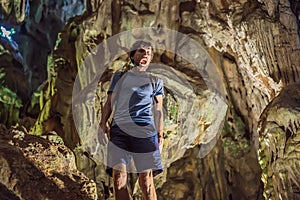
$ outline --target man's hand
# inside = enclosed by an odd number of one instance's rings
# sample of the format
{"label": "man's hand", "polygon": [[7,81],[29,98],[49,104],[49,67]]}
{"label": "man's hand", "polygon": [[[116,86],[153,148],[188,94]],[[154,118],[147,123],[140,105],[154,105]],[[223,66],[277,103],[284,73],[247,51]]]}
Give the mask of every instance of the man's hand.
{"label": "man's hand", "polygon": [[164,138],[163,137],[163,133],[158,133],[158,144],[160,152],[161,154],[163,146],[163,142]]}
{"label": "man's hand", "polygon": [[109,128],[106,123],[100,123],[100,125],[98,131],[98,139],[100,143],[100,144],[105,145],[108,143],[109,137]]}

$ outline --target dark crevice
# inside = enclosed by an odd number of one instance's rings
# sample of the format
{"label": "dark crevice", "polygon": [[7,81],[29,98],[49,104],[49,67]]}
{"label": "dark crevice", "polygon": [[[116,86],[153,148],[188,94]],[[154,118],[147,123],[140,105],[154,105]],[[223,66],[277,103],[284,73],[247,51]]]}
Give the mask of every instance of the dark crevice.
{"label": "dark crevice", "polygon": [[298,28],[298,30],[297,30],[299,37],[300,35],[299,28],[300,22],[299,22],[300,6],[300,1],[298,0],[289,0],[291,9],[295,16]]}
{"label": "dark crevice", "polygon": [[235,57],[227,52],[226,51],[223,55],[224,59],[226,59],[230,61],[232,63],[238,64],[237,63]]}
{"label": "dark crevice", "polygon": [[196,2],[194,1],[186,1],[188,2],[184,2],[180,3],[179,8],[180,13],[185,12],[183,11],[194,12],[196,7]]}
{"label": "dark crevice", "polygon": [[[287,143],[290,137],[291,139],[292,135],[292,134],[290,130],[288,129],[286,129],[285,133],[286,134],[285,147],[284,152],[286,152],[286,148],[290,146],[287,144]],[[280,126],[280,127],[284,132],[285,128],[283,126]]]}
{"label": "dark crevice", "polygon": [[119,33],[120,29],[120,26],[121,12],[122,14],[121,9],[121,4],[119,0],[113,0],[111,5],[112,7],[112,35],[114,35],[118,33]]}
{"label": "dark crevice", "polygon": [[139,16],[148,15],[152,15],[156,13],[150,11],[149,8],[149,4],[144,3],[143,5],[145,5],[146,9],[142,10],[138,10],[134,5],[127,2],[124,2],[124,7],[126,6],[130,7],[131,10],[138,13]]}
{"label": "dark crevice", "polygon": [[13,193],[15,192],[13,192],[6,187],[6,186],[1,183],[0,184],[0,199],[3,200],[20,200],[20,198]]}

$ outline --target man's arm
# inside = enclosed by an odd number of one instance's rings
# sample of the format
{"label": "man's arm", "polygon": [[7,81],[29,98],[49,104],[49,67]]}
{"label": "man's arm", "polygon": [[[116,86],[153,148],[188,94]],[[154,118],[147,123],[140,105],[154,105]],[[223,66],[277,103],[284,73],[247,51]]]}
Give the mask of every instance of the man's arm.
{"label": "man's arm", "polygon": [[157,101],[158,102],[154,104],[154,114],[155,126],[158,133],[158,144],[161,152],[162,148],[163,142],[163,128],[164,124],[163,113],[163,95],[157,95],[156,97]]}
{"label": "man's arm", "polygon": [[113,93],[109,93],[107,97],[107,99],[103,107],[103,108],[101,116],[100,125],[99,134],[98,132],[99,141],[103,144],[107,144],[108,140],[108,137],[104,134],[107,134],[109,137],[109,127],[107,123],[108,120],[112,112],[111,104],[113,96]]}

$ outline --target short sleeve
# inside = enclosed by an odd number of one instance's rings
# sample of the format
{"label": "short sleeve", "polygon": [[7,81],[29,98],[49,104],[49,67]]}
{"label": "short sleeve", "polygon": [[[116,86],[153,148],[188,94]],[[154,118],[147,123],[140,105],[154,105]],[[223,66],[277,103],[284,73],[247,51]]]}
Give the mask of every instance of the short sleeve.
{"label": "short sleeve", "polygon": [[120,71],[116,72],[115,72],[111,80],[109,88],[107,92],[108,94],[113,92],[117,83],[121,77],[122,76],[122,72],[118,72]]}
{"label": "short sleeve", "polygon": [[164,89],[163,80],[161,79],[157,79],[156,87],[157,85],[154,96],[163,95],[164,97]]}

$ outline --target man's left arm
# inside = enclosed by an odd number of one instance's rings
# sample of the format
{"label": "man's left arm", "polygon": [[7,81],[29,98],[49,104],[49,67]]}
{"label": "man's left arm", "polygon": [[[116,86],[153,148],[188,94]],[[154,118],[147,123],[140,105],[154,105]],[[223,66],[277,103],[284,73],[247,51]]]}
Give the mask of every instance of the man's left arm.
{"label": "man's left arm", "polygon": [[163,142],[163,128],[164,124],[163,113],[163,95],[157,95],[156,98],[157,102],[154,105],[154,112],[155,126],[158,133],[158,143],[160,151],[162,150]]}

